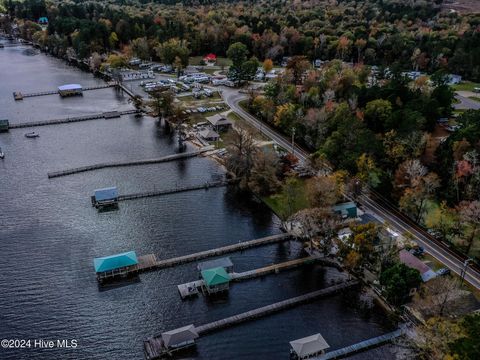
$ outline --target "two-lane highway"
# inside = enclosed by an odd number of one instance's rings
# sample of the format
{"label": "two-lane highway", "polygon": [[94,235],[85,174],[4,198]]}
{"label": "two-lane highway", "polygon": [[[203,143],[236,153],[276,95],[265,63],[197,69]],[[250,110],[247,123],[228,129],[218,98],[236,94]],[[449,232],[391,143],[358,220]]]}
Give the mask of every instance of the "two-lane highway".
{"label": "two-lane highway", "polygon": [[[362,195],[358,199],[363,206],[390,223],[390,224],[403,233],[409,232],[420,245],[424,247],[426,251],[439,261],[446,265],[456,274],[460,275],[464,266],[464,259],[448,248],[437,241],[432,240],[430,235],[418,227],[412,225],[399,213],[392,207],[374,200],[370,196]],[[287,149],[291,148],[290,140],[256,118],[244,110],[239,104],[240,101],[247,99],[247,95],[240,93],[238,89],[222,87],[222,97],[229,107],[243,118],[250,124],[256,128],[283,148]],[[476,288],[480,290],[480,272],[469,267],[465,276],[465,280]],[[309,153],[295,145],[295,154],[303,163],[307,160]]]}

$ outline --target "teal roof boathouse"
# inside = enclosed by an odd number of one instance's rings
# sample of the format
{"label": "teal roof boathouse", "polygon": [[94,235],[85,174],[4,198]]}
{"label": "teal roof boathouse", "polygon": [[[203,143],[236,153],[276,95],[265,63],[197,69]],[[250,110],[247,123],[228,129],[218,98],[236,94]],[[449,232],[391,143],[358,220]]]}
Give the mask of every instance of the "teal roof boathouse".
{"label": "teal roof boathouse", "polygon": [[223,267],[218,267],[214,268],[208,269],[201,271],[202,280],[203,279],[205,284],[205,288],[209,294],[218,293],[218,292],[227,291],[229,288],[230,276]]}
{"label": "teal roof boathouse", "polygon": [[137,256],[135,251],[131,251],[122,253],[105,257],[94,258],[94,262],[95,272],[100,273],[114,270],[136,265],[138,264]]}
{"label": "teal roof boathouse", "polygon": [[355,203],[353,202],[344,202],[346,203],[341,203],[333,206],[333,211],[338,214],[344,219],[351,218],[356,218],[357,216],[357,207]]}

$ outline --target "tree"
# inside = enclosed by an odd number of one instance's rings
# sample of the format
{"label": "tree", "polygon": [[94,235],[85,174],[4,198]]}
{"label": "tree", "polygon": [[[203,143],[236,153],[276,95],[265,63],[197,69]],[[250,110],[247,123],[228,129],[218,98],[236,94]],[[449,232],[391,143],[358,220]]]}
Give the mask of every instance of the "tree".
{"label": "tree", "polygon": [[247,189],[249,184],[253,165],[257,150],[252,134],[247,130],[240,127],[229,133],[226,139],[226,147],[228,151],[228,156],[226,160],[226,167],[229,172],[234,175],[235,179],[238,180],[241,189]]}
{"label": "tree", "polygon": [[418,287],[422,281],[418,270],[409,267],[402,263],[398,263],[383,271],[380,276],[380,282],[384,289],[387,300],[393,304],[399,306],[407,302],[410,298],[411,289]]}
{"label": "tree", "polygon": [[139,38],[132,40],[131,45],[131,49],[135,56],[143,60],[146,60],[150,58],[150,50],[149,45],[147,40],[144,36],[143,38]]}
{"label": "tree", "polygon": [[274,153],[269,151],[258,151],[255,157],[248,186],[254,193],[263,196],[269,195],[278,191],[281,185],[277,177],[277,173],[279,166],[278,159]]}
{"label": "tree", "polygon": [[317,176],[312,178],[307,181],[306,188],[307,195],[310,205],[316,207],[331,207],[339,200],[341,196],[342,186],[338,182],[337,178],[333,175],[327,176]]}
{"label": "tree", "polygon": [[269,73],[273,68],[273,61],[270,59],[265,59],[263,63],[263,70],[267,73]]}
{"label": "tree", "polygon": [[106,61],[109,65],[110,67],[115,69],[125,67],[127,64],[126,59],[122,56],[114,54],[110,54],[112,55],[109,55]]}
{"label": "tree", "polygon": [[465,201],[461,202],[457,208],[460,218],[460,222],[464,229],[463,234],[463,239],[466,244],[466,254],[468,255],[475,240],[478,236],[480,231],[480,201],[476,200],[471,202]]}
{"label": "tree", "polygon": [[381,182],[380,178],[381,174],[381,170],[376,166],[375,162],[371,157],[364,153],[358,159],[356,163],[358,171],[356,177],[361,181],[365,183],[372,188],[376,188]]}
{"label": "tree", "polygon": [[287,71],[291,72],[293,80],[295,84],[301,83],[303,77],[305,73],[310,67],[311,66],[309,61],[308,60],[305,56],[293,56],[288,62],[286,67]]}
{"label": "tree", "polygon": [[240,70],[241,67],[246,60],[249,52],[247,48],[244,44],[240,42],[237,42],[230,45],[227,51],[227,56],[232,62],[232,68],[237,69],[235,70]]}
{"label": "tree", "polygon": [[458,338],[456,340],[452,341],[454,338],[449,339],[449,347],[452,352],[457,355],[459,359],[464,359],[469,360],[478,359],[480,352],[480,314],[475,314],[467,315],[463,320],[460,325],[462,329],[462,335]]}
{"label": "tree", "polygon": [[188,42],[185,40],[180,40],[176,38],[172,38],[160,44],[155,48],[156,53],[159,58],[165,63],[170,65],[174,63],[177,57],[181,60],[182,65],[185,67],[188,65],[189,57],[191,51],[188,47]]}
{"label": "tree", "polygon": [[368,127],[377,133],[383,131],[386,127],[386,123],[390,118],[392,114],[392,105],[389,100],[377,99],[367,103],[364,114],[364,118],[366,122]]}

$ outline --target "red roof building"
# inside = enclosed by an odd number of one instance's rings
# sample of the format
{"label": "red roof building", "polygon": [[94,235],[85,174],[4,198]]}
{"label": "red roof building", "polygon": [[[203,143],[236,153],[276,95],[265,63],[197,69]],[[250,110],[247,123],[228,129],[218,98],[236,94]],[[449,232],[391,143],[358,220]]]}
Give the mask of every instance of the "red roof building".
{"label": "red roof building", "polygon": [[217,58],[215,54],[211,53],[209,54],[208,54],[202,59],[206,62],[215,63]]}

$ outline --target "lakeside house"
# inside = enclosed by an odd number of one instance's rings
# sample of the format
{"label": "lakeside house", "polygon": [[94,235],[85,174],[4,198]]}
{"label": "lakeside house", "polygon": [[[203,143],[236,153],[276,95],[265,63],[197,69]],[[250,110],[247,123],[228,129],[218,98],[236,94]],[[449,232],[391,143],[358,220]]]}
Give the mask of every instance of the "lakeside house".
{"label": "lakeside house", "polygon": [[415,256],[406,250],[402,249],[399,253],[400,262],[411,268],[415,269],[419,271],[423,282],[426,282],[436,277],[438,275],[423,262]]}
{"label": "lakeside house", "polygon": [[78,95],[82,95],[83,93],[83,89],[81,85],[79,84],[65,84],[67,85],[62,85],[58,87],[58,92],[61,97],[73,96]]}
{"label": "lakeside house", "polygon": [[203,59],[203,60],[207,65],[211,66],[215,65],[217,60],[217,56],[215,54],[211,53],[208,53]]}
{"label": "lakeside house", "polygon": [[218,133],[211,129],[207,129],[200,131],[199,134],[203,139],[207,141],[212,142],[218,141],[220,137]]}
{"label": "lakeside house", "polygon": [[224,116],[219,114],[216,114],[205,119],[214,127],[215,131],[219,132],[222,131],[227,131],[231,126],[232,128],[232,122],[229,120]]}
{"label": "lakeside house", "polygon": [[290,342],[291,350],[292,355],[297,359],[306,359],[315,356],[319,355],[324,354],[326,349],[330,347],[329,345],[320,333],[318,333],[313,335],[292,341]]}
{"label": "lakeside house", "polygon": [[229,283],[231,279],[229,274],[225,270],[223,267],[218,267],[214,268],[208,269],[201,271],[201,276],[204,281],[206,290],[208,294],[213,294],[229,290]]}

